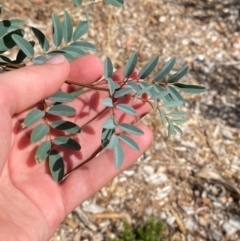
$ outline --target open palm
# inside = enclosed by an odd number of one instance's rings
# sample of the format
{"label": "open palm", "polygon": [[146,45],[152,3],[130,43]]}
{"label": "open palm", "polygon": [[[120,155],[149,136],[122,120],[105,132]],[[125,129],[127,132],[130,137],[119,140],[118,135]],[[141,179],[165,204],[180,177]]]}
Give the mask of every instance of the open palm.
{"label": "open palm", "polygon": [[[69,172],[80,165],[82,165],[74,171],[61,183],[54,182],[49,172],[47,163],[36,164],[34,157],[37,147],[30,143],[29,136],[32,127],[22,130],[20,124],[28,111],[41,100],[51,95],[59,89],[64,89],[68,88],[64,82],[67,78],[76,81],[87,84],[94,82],[101,77],[103,69],[102,63],[98,58],[91,56],[86,56],[70,63],[62,58],[58,65],[56,58],[52,61],[56,64],[47,63],[41,66],[32,66],[0,75],[0,139],[1,143],[0,156],[0,204],[1,208],[0,217],[0,240],[49,240],[57,227],[67,214],[87,198],[105,185],[121,171],[130,165],[141,155],[151,142],[152,138],[151,131],[145,126],[141,125],[137,126],[145,132],[144,136],[137,137],[131,136],[135,141],[139,143],[140,151],[136,152],[123,144],[125,155],[124,163],[120,169],[115,169],[112,151],[106,151],[95,157],[100,148],[101,125],[110,113],[101,104],[101,100],[107,96],[107,92],[88,91],[71,104],[78,111],[76,116],[69,118],[83,128],[82,132],[76,137],[82,148],[80,152],[76,152],[59,149],[63,154],[66,168],[65,173]],[[140,117],[149,112],[149,106],[135,101],[134,106]],[[133,117],[117,113],[125,123],[136,121]],[[121,79],[121,69],[114,74],[115,80]],[[124,103],[130,103],[131,99],[124,97],[120,101]]]}

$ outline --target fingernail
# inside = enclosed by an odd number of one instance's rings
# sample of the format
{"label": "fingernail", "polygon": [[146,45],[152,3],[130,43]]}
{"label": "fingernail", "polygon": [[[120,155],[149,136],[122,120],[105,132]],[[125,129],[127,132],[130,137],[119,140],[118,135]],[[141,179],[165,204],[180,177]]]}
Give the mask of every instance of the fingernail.
{"label": "fingernail", "polygon": [[59,54],[60,55],[56,55],[46,61],[45,63],[50,64],[59,64],[63,62],[64,62],[65,58],[64,56]]}

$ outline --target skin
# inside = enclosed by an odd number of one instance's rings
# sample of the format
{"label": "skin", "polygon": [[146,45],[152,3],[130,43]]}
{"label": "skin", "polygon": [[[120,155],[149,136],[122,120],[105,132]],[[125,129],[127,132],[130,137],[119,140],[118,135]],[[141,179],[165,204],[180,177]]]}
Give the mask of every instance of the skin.
{"label": "skin", "polygon": [[[63,153],[66,168],[65,173],[72,172],[61,183],[57,183],[52,179],[46,162],[37,164],[34,158],[37,146],[29,142],[29,136],[33,126],[23,129],[20,125],[27,113],[36,106],[39,101],[48,97],[60,89],[65,90],[74,88],[63,83],[67,79],[86,84],[93,83],[103,75],[103,64],[96,56],[85,56],[70,63],[62,58],[61,63],[56,64],[46,63],[42,65],[28,66],[12,72],[1,74],[0,79],[0,138],[1,142],[0,157],[0,240],[17,241],[25,241],[29,240],[42,241],[49,240],[58,226],[71,211],[105,185],[118,174],[132,164],[148,147],[152,140],[152,132],[142,124],[136,125],[143,130],[144,135],[140,136],[128,135],[139,144],[140,151],[136,152],[122,143],[125,155],[124,164],[118,169],[114,168],[113,151],[108,150],[95,157],[95,153],[100,150],[101,125],[111,113],[101,105],[101,100],[107,97],[107,93],[92,90],[82,95],[75,101],[68,104],[77,108],[77,116],[68,118],[82,127],[82,132],[75,137],[82,147],[81,152],[75,152],[59,149]],[[149,112],[150,108],[148,104],[139,102],[131,103],[131,98],[125,97],[117,101],[134,105],[140,117]],[[136,121],[136,117],[116,112],[116,114],[122,121],[130,123]],[[114,80],[121,80],[123,69],[120,69],[114,73]]]}

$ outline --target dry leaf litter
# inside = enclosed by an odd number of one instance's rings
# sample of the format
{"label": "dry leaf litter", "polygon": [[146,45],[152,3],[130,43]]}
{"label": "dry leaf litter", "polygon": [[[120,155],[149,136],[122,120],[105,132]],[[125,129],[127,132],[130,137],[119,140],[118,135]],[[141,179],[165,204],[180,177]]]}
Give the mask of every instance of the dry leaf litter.
{"label": "dry leaf litter", "polygon": [[122,230],[122,220],[126,220],[133,227],[141,225],[152,215],[164,221],[167,240],[186,240],[190,241],[211,240],[215,241],[240,240],[240,87],[240,0],[178,0],[174,1],[160,0],[126,0],[123,8],[115,8],[98,1],[94,4],[90,4],[86,1],[81,9],[75,8],[70,0],[65,1],[35,0],[23,0],[20,4],[13,0],[1,1],[5,8],[4,17],[27,17],[27,24],[38,27],[48,35],[51,35],[51,12],[63,15],[63,9],[69,10],[75,23],[84,19],[84,13],[89,12],[91,22],[89,34],[82,39],[95,43],[98,48],[97,55],[103,59],[106,55],[110,57],[117,68],[124,65],[129,56],[136,50],[139,54],[139,68],[155,55],[160,55],[160,67],[172,56],[177,56],[177,61],[174,70],[178,70],[186,64],[190,65],[190,71],[184,79],[186,83],[206,85],[208,91],[201,95],[190,96],[184,95],[187,100],[186,110],[189,121],[181,127],[185,133],[181,136],[176,135],[166,143],[166,126],[163,126],[158,113],[152,113],[142,121],[151,127],[155,136],[153,144],[132,167],[125,171],[92,197],[87,200],[69,215],[58,228],[51,241],[98,241],[116,237]]}

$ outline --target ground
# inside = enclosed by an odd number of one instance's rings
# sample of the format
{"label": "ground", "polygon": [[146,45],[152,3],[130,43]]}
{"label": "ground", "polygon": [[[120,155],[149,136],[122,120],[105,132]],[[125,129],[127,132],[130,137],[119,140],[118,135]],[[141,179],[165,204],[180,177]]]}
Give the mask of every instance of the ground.
{"label": "ground", "polygon": [[153,215],[164,220],[166,224],[165,233],[169,240],[240,240],[240,209],[239,205],[240,193],[239,189],[240,177],[240,45],[240,0],[175,0],[126,0],[123,8],[117,9],[97,0],[95,4],[89,4],[86,0],[83,8],[77,9],[70,1],[24,0],[19,4],[12,0],[2,1],[5,11],[3,16],[11,18],[21,17],[27,19],[27,24],[39,27],[47,34],[51,33],[50,13],[54,12],[62,16],[63,9],[67,9],[71,14],[75,23],[84,18],[84,13],[90,12],[91,29],[85,39],[97,45],[98,49],[96,54],[103,59],[107,55],[113,60],[116,68],[124,65],[129,56],[136,50],[139,54],[139,68],[155,55],[160,55],[160,66],[164,64],[170,56],[176,56],[177,60],[175,71],[187,63],[191,69],[183,81],[187,83],[206,85],[208,90],[205,94],[194,96],[186,96],[187,102],[186,111],[189,119],[188,123],[183,125],[184,134],[180,136],[176,135],[170,141],[166,142],[166,128],[162,124],[158,114],[154,113],[142,120],[151,127],[155,134],[155,138],[150,149],[138,160],[136,164],[116,178],[94,196],[83,204],[67,217],[55,233],[52,241],[104,240],[106,236],[115,237],[121,230],[124,217],[133,226],[137,226],[143,223],[149,215]]}

